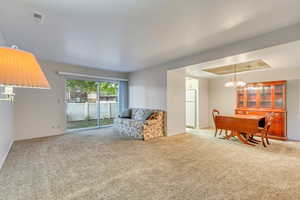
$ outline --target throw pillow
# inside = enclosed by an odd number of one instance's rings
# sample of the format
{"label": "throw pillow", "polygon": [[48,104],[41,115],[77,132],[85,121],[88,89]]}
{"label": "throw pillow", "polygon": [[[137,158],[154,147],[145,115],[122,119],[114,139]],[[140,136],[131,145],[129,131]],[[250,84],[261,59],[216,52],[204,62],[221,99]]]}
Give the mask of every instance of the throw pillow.
{"label": "throw pillow", "polygon": [[155,113],[152,113],[148,119],[150,120],[154,120],[158,118],[158,116],[159,116],[157,112],[153,112]]}
{"label": "throw pillow", "polygon": [[153,111],[149,110],[146,110],[142,116],[141,116],[139,120],[145,121],[146,120],[152,115]]}
{"label": "throw pillow", "polygon": [[131,109],[127,109],[123,111],[119,116],[121,118],[131,118]]}

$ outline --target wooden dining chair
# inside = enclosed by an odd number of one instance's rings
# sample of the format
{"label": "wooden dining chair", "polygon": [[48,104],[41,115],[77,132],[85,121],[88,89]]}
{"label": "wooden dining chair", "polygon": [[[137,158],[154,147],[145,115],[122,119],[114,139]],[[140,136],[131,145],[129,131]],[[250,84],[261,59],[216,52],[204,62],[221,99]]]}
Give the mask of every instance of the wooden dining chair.
{"label": "wooden dining chair", "polygon": [[[261,137],[261,141],[263,146],[266,147],[268,147],[266,146],[271,144],[270,143],[268,137],[268,136],[270,129],[271,126],[274,118],[274,113],[272,112],[273,113],[268,113],[265,118],[265,126],[263,127],[259,127],[258,130],[259,130],[258,135],[259,136]],[[267,145],[266,144],[267,142]]]}
{"label": "wooden dining chair", "polygon": [[[215,129],[215,135],[214,135],[216,138],[218,131],[218,129],[216,125],[216,116],[219,115],[220,115],[220,111],[216,110],[218,109],[213,109],[212,112],[212,116],[214,121]],[[223,134],[222,133],[222,129],[220,129],[219,135]],[[227,131],[225,131],[226,136],[227,135]]]}

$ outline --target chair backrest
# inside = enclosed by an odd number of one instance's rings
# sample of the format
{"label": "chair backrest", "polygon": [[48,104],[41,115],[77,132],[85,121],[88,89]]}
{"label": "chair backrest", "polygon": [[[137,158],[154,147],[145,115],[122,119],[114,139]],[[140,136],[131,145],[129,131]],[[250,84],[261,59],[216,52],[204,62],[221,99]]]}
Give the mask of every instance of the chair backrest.
{"label": "chair backrest", "polygon": [[212,116],[215,124],[215,117],[221,113],[216,109],[213,109],[212,112]]}
{"label": "chair backrest", "polygon": [[264,129],[267,131],[269,131],[270,126],[271,127],[274,117],[274,113],[272,112],[273,113],[268,113],[266,116],[265,121],[266,121]]}

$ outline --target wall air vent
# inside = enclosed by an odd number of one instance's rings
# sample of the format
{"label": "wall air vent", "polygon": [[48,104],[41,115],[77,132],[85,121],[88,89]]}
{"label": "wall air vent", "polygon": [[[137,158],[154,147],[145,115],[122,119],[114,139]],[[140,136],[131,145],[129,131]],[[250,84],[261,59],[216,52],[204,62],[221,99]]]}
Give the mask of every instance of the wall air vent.
{"label": "wall air vent", "polygon": [[43,23],[44,15],[40,13],[36,12],[33,13],[34,22],[40,24],[42,24]]}
{"label": "wall air vent", "polygon": [[216,75],[220,75],[233,74],[234,72],[234,67],[236,67],[236,72],[244,72],[249,71],[260,70],[264,69],[271,68],[269,65],[262,60],[255,60],[253,61],[229,65],[212,68],[203,69],[203,71],[211,73]]}

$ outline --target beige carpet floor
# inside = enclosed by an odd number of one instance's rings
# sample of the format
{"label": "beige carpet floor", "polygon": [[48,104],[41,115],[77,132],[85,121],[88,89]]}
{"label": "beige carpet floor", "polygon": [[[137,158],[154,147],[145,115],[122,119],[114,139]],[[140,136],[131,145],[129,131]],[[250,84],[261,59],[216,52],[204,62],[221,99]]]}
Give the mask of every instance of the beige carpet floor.
{"label": "beige carpet floor", "polygon": [[120,137],[110,128],[84,132],[15,143],[0,173],[0,200],[98,200],[102,199],[125,200],[176,200],[189,199],[187,200],[218,199],[278,199],[282,200],[300,199],[300,143],[294,142],[283,142],[273,141],[269,148],[264,148],[260,146],[253,147],[244,145],[235,140],[229,141],[196,134],[186,134],[162,138],[147,142]]}

